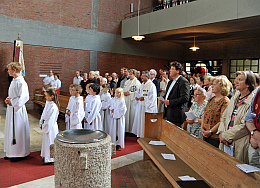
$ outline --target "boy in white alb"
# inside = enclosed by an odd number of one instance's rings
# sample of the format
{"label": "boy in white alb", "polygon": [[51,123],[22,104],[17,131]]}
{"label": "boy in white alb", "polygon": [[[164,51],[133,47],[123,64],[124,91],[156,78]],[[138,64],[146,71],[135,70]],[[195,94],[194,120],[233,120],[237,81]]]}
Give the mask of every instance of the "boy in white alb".
{"label": "boy in white alb", "polygon": [[[124,148],[125,129],[125,114],[127,110],[125,103],[123,89],[121,88],[117,88],[115,92],[115,102],[112,103],[110,108],[113,119],[111,123],[110,130],[111,141],[117,145],[116,149],[123,148]],[[117,136],[118,134],[118,139],[116,138]]]}
{"label": "boy in white alb", "polygon": [[[71,110],[72,106],[71,106],[73,103],[74,98],[75,100],[75,96],[72,95],[72,89],[74,85],[72,83],[69,87],[69,92],[71,96],[69,100],[68,105],[66,109],[66,113]],[[71,129],[70,128],[70,118],[68,117],[71,117],[66,114],[65,115],[66,129],[67,130]]]}
{"label": "boy in white alb", "polygon": [[74,100],[71,101],[71,110],[66,113],[69,117],[70,125],[70,129],[82,129],[82,121],[85,115],[84,107],[84,103],[82,95],[81,97],[80,95],[82,91],[82,87],[81,86],[77,84],[73,84],[72,90],[71,91],[73,96],[75,96]]}
{"label": "boy in white alb", "polygon": [[85,119],[87,119],[89,115],[90,109],[90,104],[92,100],[92,95],[89,94],[89,90],[90,92],[89,87],[91,85],[95,83],[90,83],[88,84],[87,84],[85,89],[86,89],[87,96],[86,97],[84,103],[85,116],[84,119],[84,129],[88,129],[89,125],[88,127],[88,123],[85,123]]}
{"label": "boy in white alb", "polygon": [[103,130],[103,126],[102,125],[100,113],[99,113],[101,109],[101,103],[100,96],[98,95],[100,91],[100,86],[97,84],[91,84],[89,87],[89,95],[92,95],[90,102],[86,105],[88,105],[86,113],[88,113],[87,117],[84,120],[84,121],[87,125],[87,129]]}
{"label": "boy in white alb", "polygon": [[43,159],[43,163],[44,165],[53,163],[54,162],[54,158],[50,158],[50,145],[54,144],[54,140],[56,136],[58,133],[58,127],[57,122],[59,111],[58,107],[59,105],[57,94],[54,88],[50,87],[45,91],[46,104],[42,113],[40,121],[40,127],[43,131],[43,136],[41,152],[41,156]]}
{"label": "boy in white alb", "polygon": [[110,113],[108,109],[108,108],[110,104],[111,96],[109,92],[108,93],[110,86],[110,84],[103,84],[102,86],[103,94],[101,96],[101,101],[102,107],[100,112],[101,116],[102,126],[103,124],[103,129],[106,133],[110,134],[109,133],[110,118],[109,117]]}

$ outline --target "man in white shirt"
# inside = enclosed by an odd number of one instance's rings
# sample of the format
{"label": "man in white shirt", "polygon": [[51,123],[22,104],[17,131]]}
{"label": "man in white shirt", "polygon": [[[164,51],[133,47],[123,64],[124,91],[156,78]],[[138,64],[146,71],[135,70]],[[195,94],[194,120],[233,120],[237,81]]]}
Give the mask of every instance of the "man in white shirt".
{"label": "man in white shirt", "polygon": [[80,75],[80,72],[78,71],[76,71],[76,77],[74,77],[73,82],[73,84],[77,84],[80,85],[80,84],[83,79]]}
{"label": "man in white shirt", "polygon": [[51,69],[48,76],[47,74],[47,78],[46,76],[43,80],[43,85],[44,87],[50,84],[53,79],[54,81],[54,76],[52,71]]}

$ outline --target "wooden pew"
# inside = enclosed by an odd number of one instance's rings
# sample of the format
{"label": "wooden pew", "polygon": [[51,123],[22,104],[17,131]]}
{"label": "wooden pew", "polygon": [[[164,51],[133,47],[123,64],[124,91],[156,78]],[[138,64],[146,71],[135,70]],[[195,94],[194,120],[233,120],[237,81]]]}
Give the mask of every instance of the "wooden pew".
{"label": "wooden pew", "polygon": [[[146,113],[145,120],[145,125],[144,138],[138,139],[138,143],[142,146],[144,154],[143,156],[143,160],[152,160],[166,177],[174,187],[180,187],[179,184],[181,180],[177,177],[188,175],[197,179],[198,180],[202,180],[207,183],[211,187],[260,187],[260,173],[258,172],[247,174],[235,166],[243,163],[200,139],[190,135],[187,131],[179,128],[175,125],[163,119],[163,113]],[[165,153],[174,154],[176,158],[176,161],[164,160],[160,153]],[[147,144],[152,140],[162,140],[167,146],[155,146]],[[151,122],[151,119],[157,119],[157,122]]]}
{"label": "wooden pew", "polygon": [[[34,105],[34,109],[38,106],[44,107],[46,102],[44,94],[41,89],[34,89],[33,94],[34,98],[33,101]],[[58,95],[58,100],[60,104],[60,108],[59,109],[60,113],[66,114],[65,113],[69,100],[70,97],[68,96]]]}

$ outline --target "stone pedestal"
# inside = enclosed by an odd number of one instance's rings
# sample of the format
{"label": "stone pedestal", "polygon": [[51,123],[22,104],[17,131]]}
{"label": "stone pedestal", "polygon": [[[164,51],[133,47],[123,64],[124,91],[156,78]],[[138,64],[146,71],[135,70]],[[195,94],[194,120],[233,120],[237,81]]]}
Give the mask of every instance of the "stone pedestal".
{"label": "stone pedestal", "polygon": [[55,187],[81,188],[85,187],[94,188],[98,187],[101,188],[107,188],[111,187],[111,155],[115,153],[115,145],[111,143],[111,138],[108,134],[103,140],[97,142],[91,143],[80,144],[74,143],[73,144],[64,142],[56,138],[54,147],[55,169]]}

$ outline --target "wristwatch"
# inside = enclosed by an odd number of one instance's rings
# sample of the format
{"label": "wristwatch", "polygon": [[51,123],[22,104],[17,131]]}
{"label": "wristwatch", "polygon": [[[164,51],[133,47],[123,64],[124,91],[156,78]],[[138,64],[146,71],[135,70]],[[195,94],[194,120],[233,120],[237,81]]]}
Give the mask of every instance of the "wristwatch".
{"label": "wristwatch", "polygon": [[258,131],[258,129],[255,129],[251,131],[251,136],[253,136],[255,131]]}
{"label": "wristwatch", "polygon": [[211,134],[212,136],[214,134],[211,129],[209,131]]}

